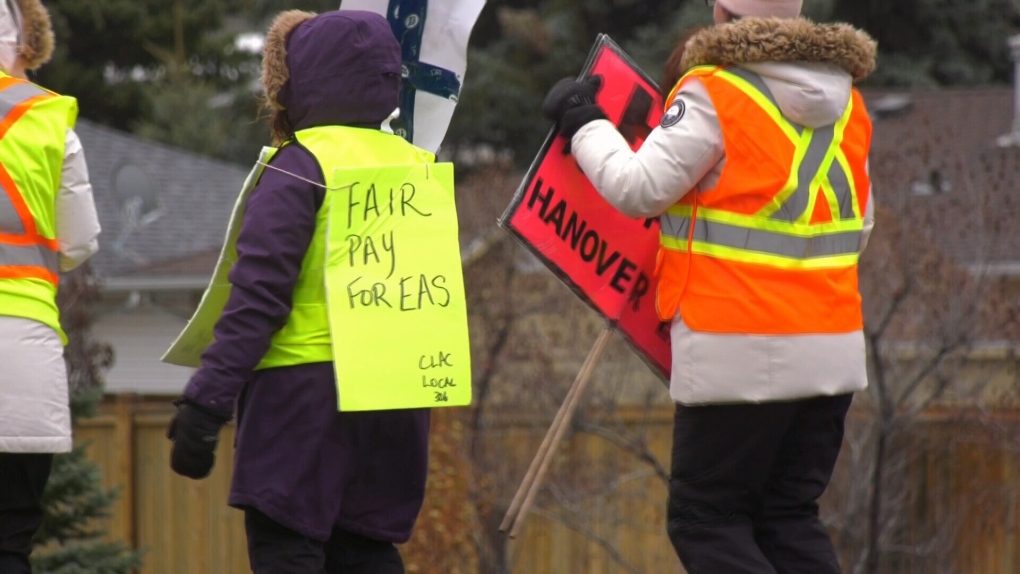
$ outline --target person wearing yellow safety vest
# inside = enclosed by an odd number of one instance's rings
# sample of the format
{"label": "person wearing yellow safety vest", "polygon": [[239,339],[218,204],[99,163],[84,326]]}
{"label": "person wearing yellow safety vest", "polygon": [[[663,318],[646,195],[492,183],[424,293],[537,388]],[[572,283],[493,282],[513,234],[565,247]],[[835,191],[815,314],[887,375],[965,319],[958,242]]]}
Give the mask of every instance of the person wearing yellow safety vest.
{"label": "person wearing yellow safety vest", "polygon": [[385,17],[367,11],[349,10],[318,14],[291,10],[278,15],[267,34],[262,77],[275,147],[266,149],[249,178],[230,228],[240,228],[223,252],[237,252],[229,271],[230,295],[214,328],[214,342],[202,353],[200,366],[186,386],[167,434],[173,443],[170,464],[175,472],[197,480],[211,473],[220,428],[237,412],[237,430],[229,504],[244,511],[251,568],[258,573],[402,574],[405,568],[395,544],[408,540],[425,497],[430,415],[427,409],[339,412],[331,340],[334,329],[360,329],[358,324],[331,324],[327,311],[324,270],[330,204],[339,191],[327,190],[325,176],[340,168],[432,163],[434,155],[411,145],[388,129],[398,107],[402,51]]}
{"label": "person wearing yellow safety vest", "polygon": [[56,299],[60,273],[74,269],[97,252],[100,229],[81,145],[72,129],[77,115],[77,101],[42,88],[26,80],[26,70],[35,70],[50,59],[53,48],[53,35],[47,11],[38,0],[0,0],[0,221],[0,434],[0,572],[7,574],[29,574],[32,538],[42,521],[40,498],[50,475],[53,454],[72,450],[68,379],[62,351],[67,339],[61,328]]}
{"label": "person wearing yellow safety vest", "polygon": [[598,84],[566,79],[552,88],[542,109],[571,141],[572,154],[602,196],[622,213],[635,217],[659,217],[661,225],[656,304],[661,320],[671,322],[672,367],[670,393],[676,403],[667,529],[682,564],[693,574],[839,573],[840,567],[833,545],[818,517],[817,500],[827,486],[841,447],[845,417],[854,393],[867,387],[867,375],[857,263],[873,224],[873,202],[867,164],[872,127],[862,98],[852,85],[874,69],[876,46],[870,36],[845,24],[822,25],[800,18],[801,0],[718,0],[714,7],[715,26],[697,32],[681,47],[680,67],[665,74],[679,79],[666,100],[663,119],[635,153],[593,100]]}

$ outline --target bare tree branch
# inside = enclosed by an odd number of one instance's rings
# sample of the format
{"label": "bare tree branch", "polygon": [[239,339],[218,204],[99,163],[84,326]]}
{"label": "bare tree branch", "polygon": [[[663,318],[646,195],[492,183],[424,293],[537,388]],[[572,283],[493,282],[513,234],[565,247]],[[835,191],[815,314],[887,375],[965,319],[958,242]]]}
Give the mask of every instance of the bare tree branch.
{"label": "bare tree branch", "polygon": [[664,483],[669,484],[670,472],[661,464],[655,454],[651,452],[643,441],[631,439],[620,434],[602,425],[597,425],[582,421],[583,422],[575,422],[575,427],[578,431],[594,435],[604,439],[651,467],[656,476],[661,479]]}
{"label": "bare tree branch", "polygon": [[564,516],[549,512],[540,508],[532,507],[532,513],[552,519],[557,521],[570,529],[582,534],[587,538],[593,541],[601,547],[611,557],[613,561],[629,574],[642,574],[638,570],[627,561],[611,542],[591,529],[577,522],[568,519]]}

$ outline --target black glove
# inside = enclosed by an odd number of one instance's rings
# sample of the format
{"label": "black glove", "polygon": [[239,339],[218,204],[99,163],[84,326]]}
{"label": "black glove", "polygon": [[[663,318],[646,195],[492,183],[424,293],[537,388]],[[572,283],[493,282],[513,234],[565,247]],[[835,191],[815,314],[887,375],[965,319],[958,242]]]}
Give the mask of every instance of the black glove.
{"label": "black glove", "polygon": [[166,434],[167,438],[174,442],[171,453],[170,465],[173,471],[181,475],[195,479],[204,478],[210,474],[214,464],[214,456],[221,428],[226,424],[227,420],[204,409],[185,399],[179,399],[173,403],[178,406],[178,411],[169,423]]}
{"label": "black glove", "polygon": [[570,77],[565,78],[556,83],[547,95],[541,107],[542,114],[557,123],[560,128],[560,132],[569,140],[582,127],[589,122],[599,119],[606,119],[606,115],[595,102],[595,96],[601,86],[601,76],[593,76],[582,82]]}

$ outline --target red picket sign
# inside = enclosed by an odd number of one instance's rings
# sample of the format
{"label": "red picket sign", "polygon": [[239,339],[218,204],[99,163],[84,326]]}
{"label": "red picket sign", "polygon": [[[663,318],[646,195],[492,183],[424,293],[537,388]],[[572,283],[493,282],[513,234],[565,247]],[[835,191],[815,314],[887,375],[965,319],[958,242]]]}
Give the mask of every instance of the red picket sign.
{"label": "red picket sign", "polygon": [[[632,219],[618,212],[598,194],[569,153],[569,142],[554,130],[549,135],[499,223],[536,255],[581,298],[612,322],[649,365],[668,382],[671,360],[668,323],[660,323],[655,308],[655,286],[654,273],[659,237],[658,219]],[[603,82],[595,99],[635,151],[662,116],[662,100],[656,85],[606,34],[600,34],[579,77],[601,76]]]}

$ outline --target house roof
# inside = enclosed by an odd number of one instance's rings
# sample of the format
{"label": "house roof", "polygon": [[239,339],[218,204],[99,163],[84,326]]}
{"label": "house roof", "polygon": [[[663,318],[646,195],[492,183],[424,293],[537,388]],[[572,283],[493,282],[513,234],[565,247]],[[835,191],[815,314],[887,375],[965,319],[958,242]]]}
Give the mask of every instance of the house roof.
{"label": "house roof", "polygon": [[222,241],[222,236],[215,246],[202,250],[175,257],[161,259],[145,265],[138,265],[121,275],[128,277],[204,276],[208,277],[214,269],[220,253]]}
{"label": "house roof", "polygon": [[175,291],[186,290],[193,291],[205,289],[214,270],[220,253],[220,245],[206,250],[167,259],[162,259],[152,263],[131,268],[115,276],[104,277],[103,288],[106,292],[140,291]]}
{"label": "house roof", "polygon": [[[147,140],[85,120],[79,120],[75,128],[84,149],[102,230],[99,253],[91,260],[95,269],[104,278],[133,274],[164,261],[190,257],[197,253],[216,252],[221,245],[234,202],[249,170],[243,166],[217,160],[167,145]],[[207,276],[212,268],[202,272]]]}
{"label": "house roof", "polygon": [[1003,268],[1005,264],[1020,261],[1020,147],[1000,147],[998,139],[1011,131],[1014,124],[1014,93],[1012,88],[918,90],[905,92],[869,91],[864,96],[875,121],[870,161],[877,205],[884,205],[905,217],[938,248],[958,263],[980,267]]}

